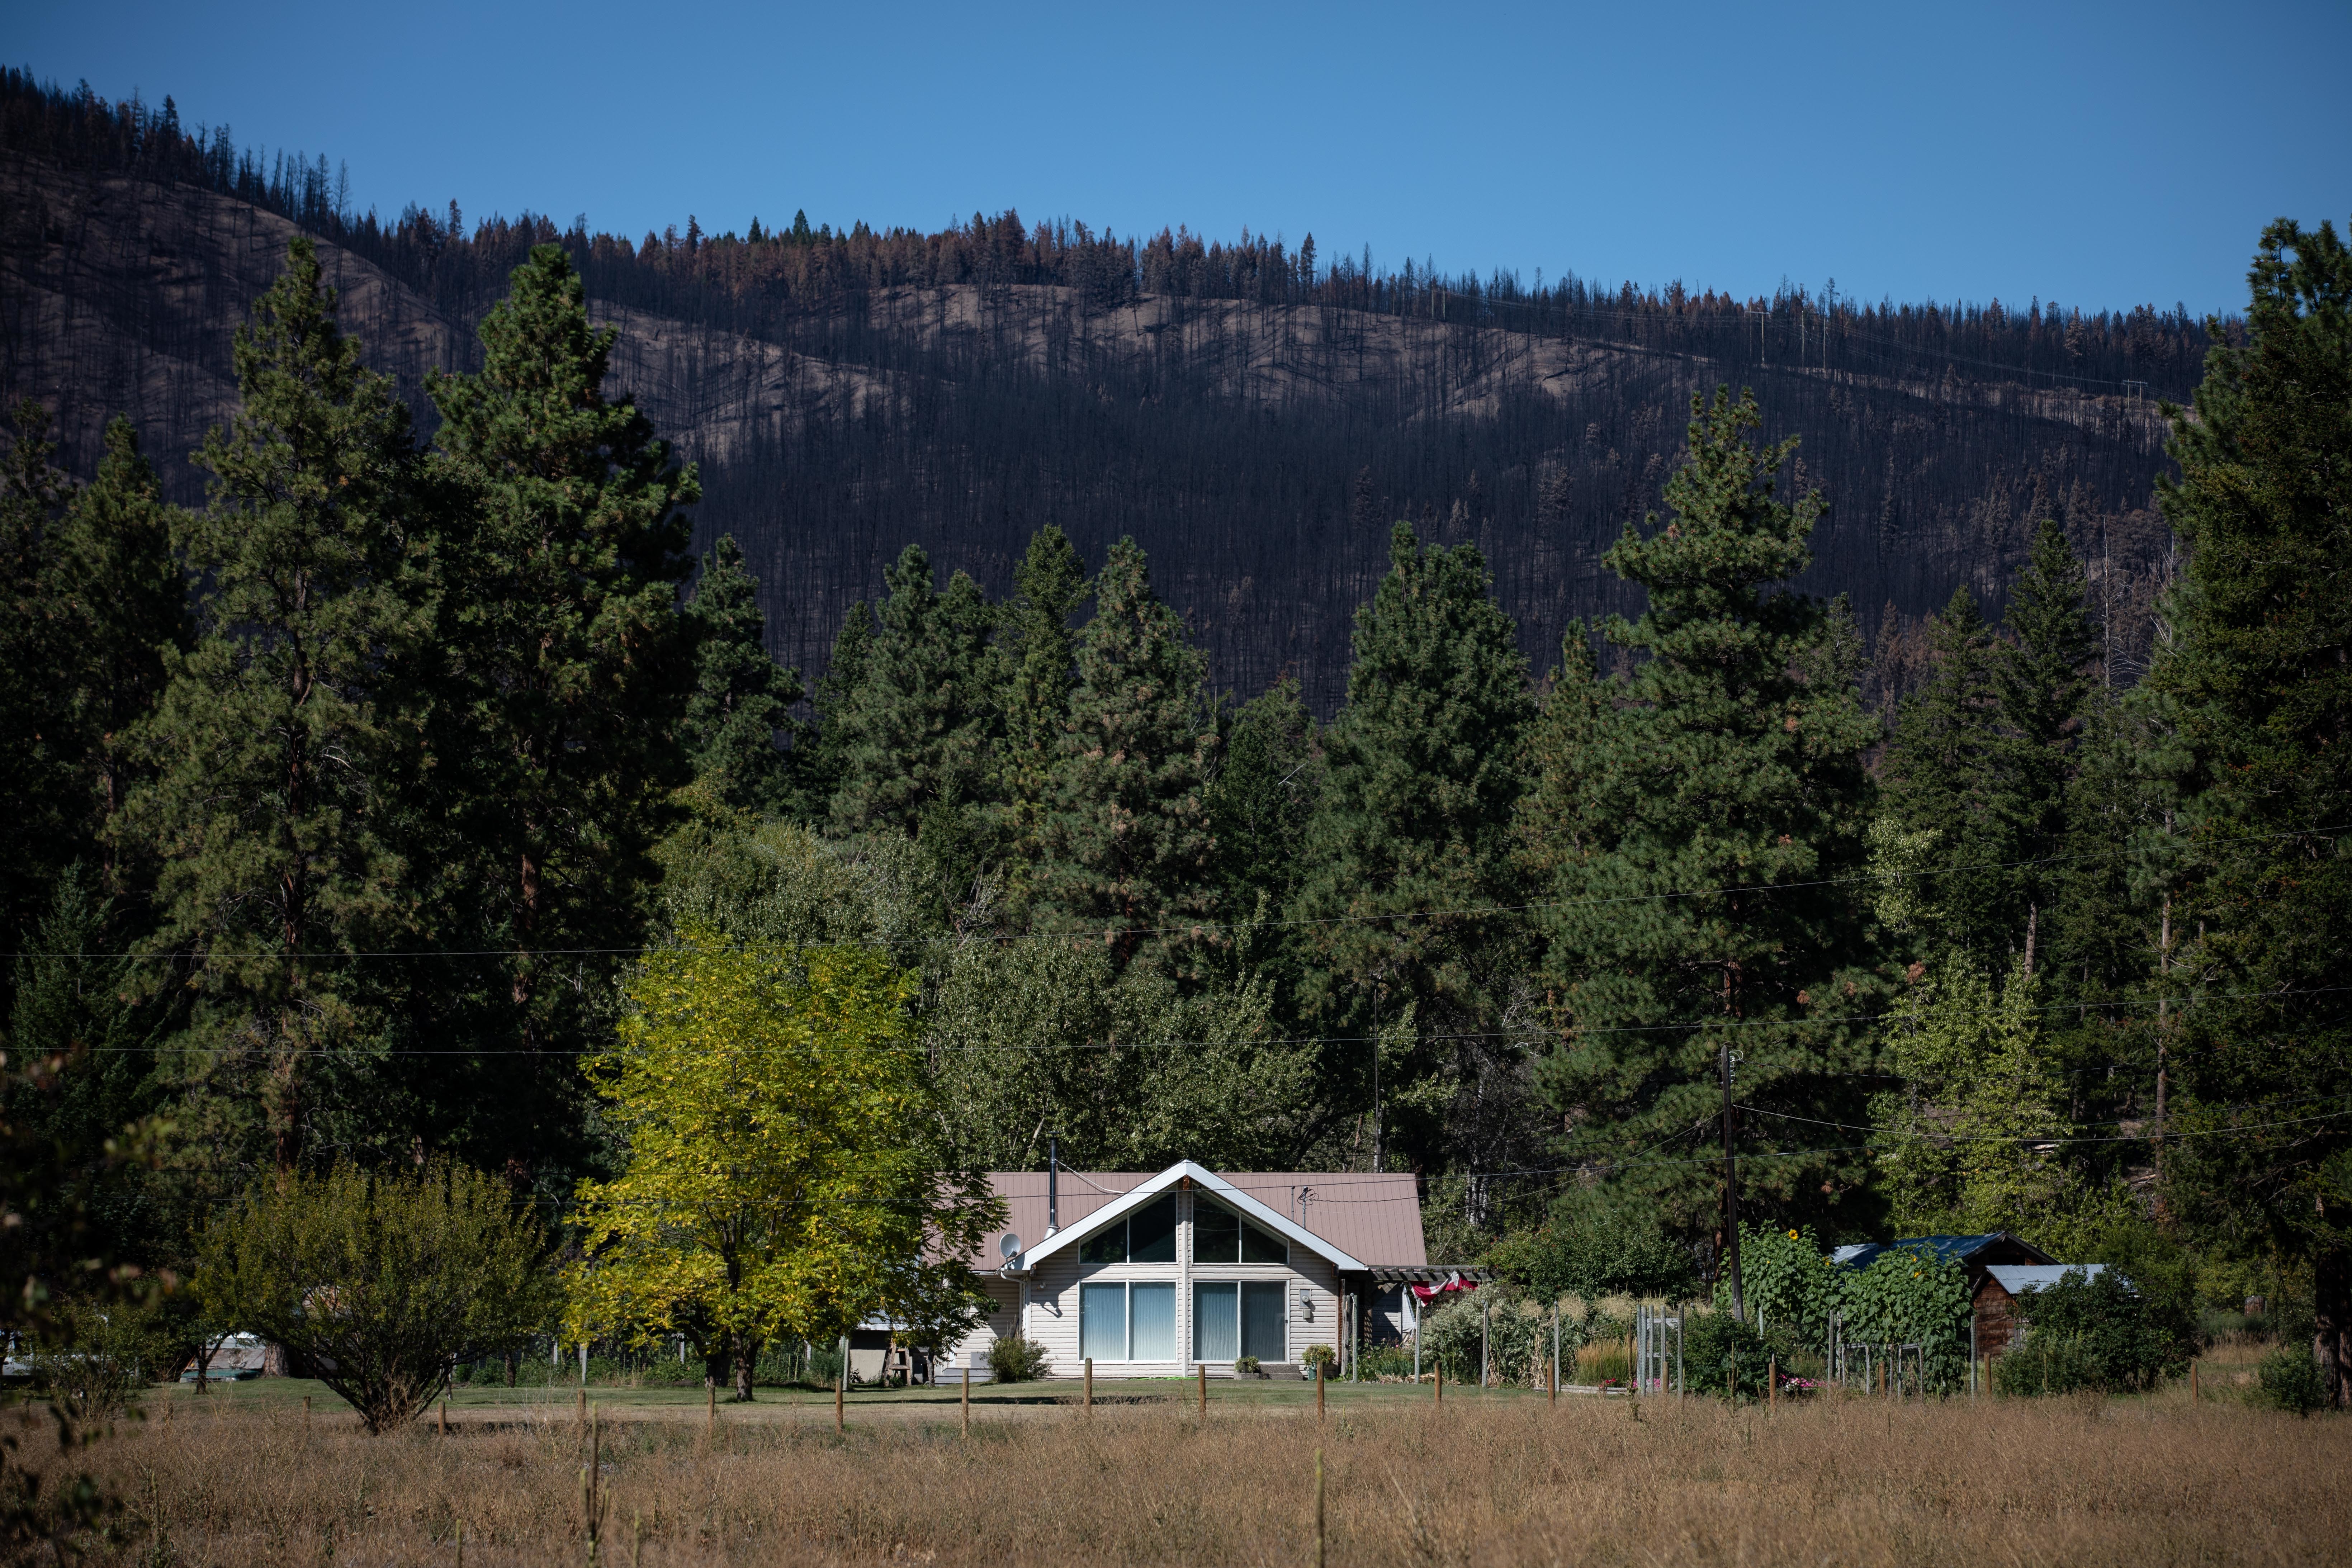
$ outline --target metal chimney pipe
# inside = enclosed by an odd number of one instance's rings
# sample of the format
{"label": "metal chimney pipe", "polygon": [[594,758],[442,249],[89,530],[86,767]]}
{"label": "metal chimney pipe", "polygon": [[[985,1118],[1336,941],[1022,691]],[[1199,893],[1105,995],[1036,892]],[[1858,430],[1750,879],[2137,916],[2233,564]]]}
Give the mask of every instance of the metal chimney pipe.
{"label": "metal chimney pipe", "polygon": [[1056,1234],[1058,1228],[1058,1165],[1056,1139],[1049,1134],[1049,1173],[1047,1237]]}

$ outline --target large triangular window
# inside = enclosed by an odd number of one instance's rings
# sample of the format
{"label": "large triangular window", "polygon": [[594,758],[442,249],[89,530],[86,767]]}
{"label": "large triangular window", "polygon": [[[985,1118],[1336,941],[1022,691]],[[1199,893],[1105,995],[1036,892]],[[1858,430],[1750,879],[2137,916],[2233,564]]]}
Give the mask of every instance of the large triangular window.
{"label": "large triangular window", "polygon": [[1194,1210],[1193,1260],[1196,1265],[1226,1263],[1284,1264],[1288,1261],[1288,1244],[1282,1238],[1251,1222],[1234,1211],[1202,1197],[1196,1197]]}

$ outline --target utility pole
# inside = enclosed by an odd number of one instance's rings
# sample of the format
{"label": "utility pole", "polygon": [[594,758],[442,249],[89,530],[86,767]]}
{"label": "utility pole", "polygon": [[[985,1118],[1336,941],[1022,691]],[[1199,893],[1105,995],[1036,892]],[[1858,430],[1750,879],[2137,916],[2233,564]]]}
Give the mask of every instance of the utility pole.
{"label": "utility pole", "polygon": [[1376,974],[1375,994],[1375,1029],[1372,1043],[1372,1111],[1373,1172],[1380,1174],[1384,1169],[1384,1128],[1382,1115],[1381,1072],[1382,1004],[1384,996],[1386,969],[1384,965]]}
{"label": "utility pole", "polygon": [[1730,1281],[1732,1313],[1735,1320],[1745,1320],[1740,1265],[1737,1168],[1734,1149],[1735,1135],[1730,1037],[1727,1032],[1719,1045],[1719,1071],[1722,1099],[1722,1137],[1725,1173],[1726,1262]]}

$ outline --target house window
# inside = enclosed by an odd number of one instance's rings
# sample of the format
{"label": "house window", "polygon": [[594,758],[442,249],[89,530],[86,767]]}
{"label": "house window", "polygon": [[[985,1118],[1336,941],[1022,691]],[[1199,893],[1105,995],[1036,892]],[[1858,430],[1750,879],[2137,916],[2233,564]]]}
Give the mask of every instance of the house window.
{"label": "house window", "polygon": [[1194,1360],[1202,1362],[1230,1362],[1246,1354],[1266,1362],[1282,1362],[1286,1352],[1284,1310],[1285,1285],[1278,1282],[1202,1282],[1194,1284]]}
{"label": "house window", "polygon": [[1256,1263],[1285,1264],[1289,1259],[1286,1242],[1243,1218],[1238,1213],[1204,1200],[1196,1201],[1194,1215],[1194,1263]]}
{"label": "house window", "polygon": [[1176,1354],[1175,1284],[1171,1282],[1086,1283],[1080,1288],[1080,1341],[1082,1356],[1098,1361],[1173,1361]]}
{"label": "house window", "polygon": [[1080,1260],[1086,1264],[1172,1263],[1176,1260],[1176,1198],[1171,1192],[1080,1241]]}

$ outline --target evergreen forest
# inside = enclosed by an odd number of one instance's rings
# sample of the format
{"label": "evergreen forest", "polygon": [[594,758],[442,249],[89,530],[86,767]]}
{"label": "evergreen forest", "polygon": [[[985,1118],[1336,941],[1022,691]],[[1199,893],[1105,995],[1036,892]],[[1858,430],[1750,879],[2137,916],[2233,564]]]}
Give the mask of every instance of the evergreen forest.
{"label": "evergreen forest", "polygon": [[[457,217],[349,218],[320,164],[259,166],[215,136],[11,79],[8,147],[231,196],[299,223],[232,334],[232,401],[190,451],[191,496],[129,417],[70,451],[53,399],[14,405],[0,494],[0,879],[12,1180],[46,1160],[79,1194],[12,1230],[13,1278],[60,1278],[97,1227],[123,1263],[184,1271],[194,1227],[269,1173],[463,1163],[531,1197],[552,1229],[626,1154],[590,1063],[643,1011],[630,989],[684,952],[826,951],[894,978],[937,1115],[908,1131],[936,1170],[1211,1167],[1419,1174],[1433,1256],[1454,1262],[1601,1226],[1716,1275],[1744,1221],[1846,1238],[2013,1228],[2062,1257],[2130,1257],[2192,1277],[2210,1300],[2268,1290],[2311,1303],[2332,1379],[2352,1349],[2352,1045],[2339,971],[2352,942],[2352,258],[2332,226],[2263,234],[2242,320],[1735,303],[1388,275],[1298,252],[987,225],[939,236],[784,228],[619,245],[530,220],[460,238]],[[911,528],[836,616],[820,659],[779,661],[773,616],[805,588],[709,516],[703,468],[622,384],[632,310],[681,299],[744,331],[865,333],[894,292],[944,279],[1054,285],[1097,312],[1275,300],[1464,327],[1514,310],[1573,353],[1596,321],[1674,362],[1680,399],[1649,480],[1612,494],[1590,611],[1528,627],[1526,532],[1482,526],[1515,506],[1573,508],[1584,479],[1460,454],[1459,506],[1391,471],[1334,487],[1381,552],[1348,604],[1329,689],[1207,639],[1168,584],[1224,569],[1164,531],[1069,526],[1009,491],[982,501],[1021,541],[997,571],[958,568]],[[1748,353],[1827,356],[1792,399],[1850,400],[1839,354],[1976,359],[2064,396],[2066,375],[2147,382],[2150,437],[2076,446],[2082,484],[2147,496],[2161,519],[2128,643],[2062,489],[1979,462],[2022,531],[1907,616],[1816,589],[1833,498],[1779,401],[1792,377],[1730,374]],[[453,294],[496,285],[467,346],[407,385],[375,364],[335,279],[337,247]],[[819,513],[834,484],[960,486],[895,466],[906,432],[874,405],[793,437],[856,448],[782,488]],[[1043,383],[940,419],[1022,420]],[[1484,429],[1538,418],[1506,390]],[[1132,474],[1141,520],[1171,493]],[[803,308],[852,289],[863,314]]]}

